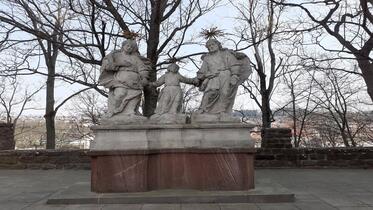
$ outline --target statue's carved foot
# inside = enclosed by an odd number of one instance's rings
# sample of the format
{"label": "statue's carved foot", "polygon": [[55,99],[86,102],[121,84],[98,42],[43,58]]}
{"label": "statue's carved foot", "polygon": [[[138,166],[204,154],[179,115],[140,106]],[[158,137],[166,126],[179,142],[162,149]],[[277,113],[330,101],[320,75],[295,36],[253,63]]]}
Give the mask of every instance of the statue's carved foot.
{"label": "statue's carved foot", "polygon": [[184,114],[174,114],[166,113],[164,114],[155,114],[150,117],[149,123],[152,124],[185,124],[187,116]]}
{"label": "statue's carved foot", "polygon": [[203,113],[194,112],[191,116],[191,123],[237,123],[241,122],[240,118],[232,116],[231,114],[225,113],[218,113],[214,114],[208,113]]}
{"label": "statue's carved foot", "polygon": [[118,114],[117,114],[102,120],[101,124],[144,124],[148,120],[145,116],[134,114],[128,114],[120,113]]}

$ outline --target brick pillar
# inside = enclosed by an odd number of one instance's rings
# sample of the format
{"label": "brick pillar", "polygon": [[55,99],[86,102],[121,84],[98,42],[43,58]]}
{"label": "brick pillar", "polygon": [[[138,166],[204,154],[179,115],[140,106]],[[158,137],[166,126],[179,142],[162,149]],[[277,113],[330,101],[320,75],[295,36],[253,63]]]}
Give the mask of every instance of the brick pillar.
{"label": "brick pillar", "polygon": [[264,148],[292,148],[291,139],[292,136],[291,129],[287,128],[263,128],[261,136],[262,136],[261,147]]}
{"label": "brick pillar", "polygon": [[0,150],[14,150],[15,148],[14,133],[14,129],[13,124],[1,123],[0,124]]}

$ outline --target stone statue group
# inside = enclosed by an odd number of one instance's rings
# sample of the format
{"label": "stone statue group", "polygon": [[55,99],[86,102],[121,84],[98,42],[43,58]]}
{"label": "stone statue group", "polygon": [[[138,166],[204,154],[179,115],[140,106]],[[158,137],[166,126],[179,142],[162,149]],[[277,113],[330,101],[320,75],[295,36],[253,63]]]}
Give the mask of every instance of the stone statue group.
{"label": "stone statue group", "polygon": [[[248,58],[245,54],[223,48],[220,42],[215,39],[208,39],[206,46],[209,52],[202,56],[203,63],[195,78],[188,78],[183,76],[178,72],[179,66],[175,63],[170,64],[167,68],[167,72],[155,82],[148,82],[148,73],[150,68],[149,61],[140,55],[138,50],[137,43],[132,39],[124,41],[120,50],[116,50],[105,56],[102,63],[99,84],[109,89],[107,121],[111,122],[126,123],[143,123],[149,120],[154,123],[185,123],[185,115],[181,114],[181,110],[183,94],[180,83],[192,84],[198,87],[200,91],[203,91],[203,97],[198,111],[192,114],[192,122],[233,122],[237,120],[231,114],[238,87],[241,84],[246,80],[251,73],[250,62]],[[142,96],[142,90],[146,85],[157,87],[164,85],[159,95],[157,107],[153,116],[148,119],[139,113],[139,107]]]}

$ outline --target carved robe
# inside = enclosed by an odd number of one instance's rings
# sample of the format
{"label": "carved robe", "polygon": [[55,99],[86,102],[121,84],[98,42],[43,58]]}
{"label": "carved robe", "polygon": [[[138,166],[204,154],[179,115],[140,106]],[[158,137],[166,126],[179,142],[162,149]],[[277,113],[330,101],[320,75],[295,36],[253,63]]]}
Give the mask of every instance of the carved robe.
{"label": "carved robe", "polygon": [[101,68],[101,74],[99,80],[99,84],[109,89],[108,104],[108,117],[112,116],[119,113],[128,114],[138,114],[138,109],[141,98],[143,86],[143,80],[147,78],[148,67],[146,64],[146,60],[136,53],[132,54],[127,54],[121,51],[114,51],[107,55],[103,60]]}
{"label": "carved robe", "polygon": [[201,69],[197,72],[197,76],[201,82],[200,90],[205,92],[204,93],[199,111],[201,113],[217,114],[222,113],[231,113],[238,87],[251,73],[251,70],[248,57],[242,53],[236,53],[230,50],[222,49],[216,52],[207,54],[202,57],[203,63]]}

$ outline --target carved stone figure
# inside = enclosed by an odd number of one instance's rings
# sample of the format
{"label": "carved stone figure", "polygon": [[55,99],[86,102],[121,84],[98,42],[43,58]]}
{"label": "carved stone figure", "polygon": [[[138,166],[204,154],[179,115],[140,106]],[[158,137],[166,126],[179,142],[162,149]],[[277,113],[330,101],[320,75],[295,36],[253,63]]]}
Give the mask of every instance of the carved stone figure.
{"label": "carved stone figure", "polygon": [[187,78],[178,73],[179,67],[177,64],[172,64],[167,67],[167,72],[163,75],[155,82],[151,83],[151,85],[158,87],[164,84],[164,88],[161,91],[158,100],[158,104],[154,114],[150,119],[158,120],[162,123],[168,122],[171,123],[185,123],[185,115],[178,115],[181,111],[183,94],[180,85],[180,83],[192,84],[196,85],[198,84],[198,80],[190,78]]}
{"label": "carved stone figure", "polygon": [[201,68],[197,73],[197,77],[200,81],[200,90],[204,92],[204,93],[200,107],[197,113],[200,114],[204,114],[204,116],[194,115],[194,120],[197,121],[205,120],[210,121],[235,121],[231,116],[233,106],[238,88],[251,73],[250,61],[246,55],[242,53],[235,52],[231,50],[222,48],[221,43],[215,39],[209,39],[206,44],[209,53],[202,57],[203,62]]}
{"label": "carved stone figure", "polygon": [[137,44],[133,39],[124,41],[120,50],[116,50],[107,55],[103,60],[101,68],[101,74],[99,78],[99,84],[109,89],[108,102],[108,109],[107,118],[117,121],[130,122],[141,120],[145,120],[147,119],[138,112],[143,88],[147,83],[148,71],[149,67],[147,59],[139,55]]}

